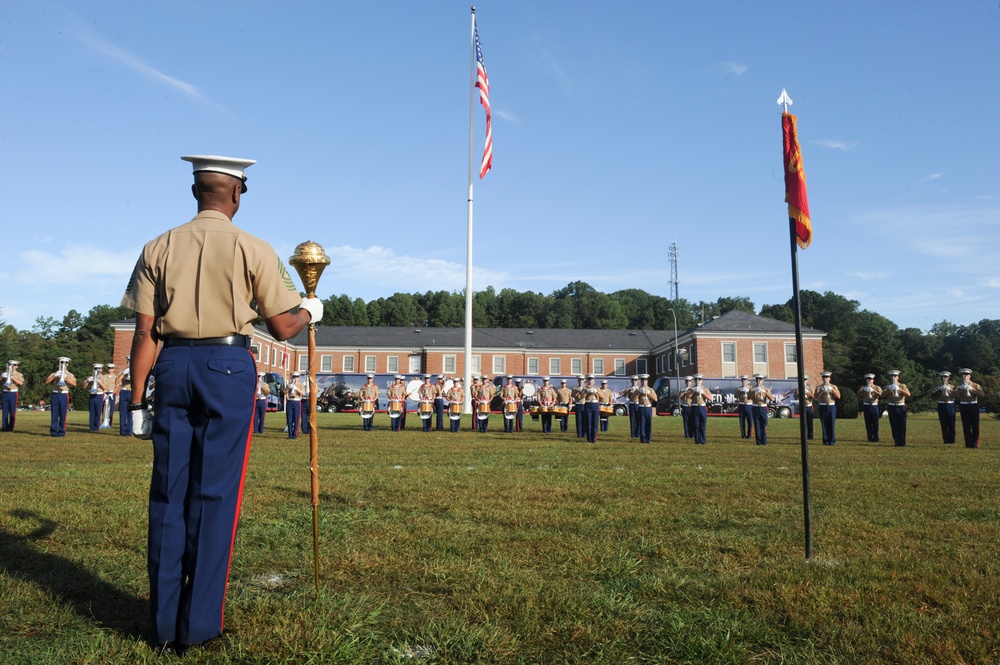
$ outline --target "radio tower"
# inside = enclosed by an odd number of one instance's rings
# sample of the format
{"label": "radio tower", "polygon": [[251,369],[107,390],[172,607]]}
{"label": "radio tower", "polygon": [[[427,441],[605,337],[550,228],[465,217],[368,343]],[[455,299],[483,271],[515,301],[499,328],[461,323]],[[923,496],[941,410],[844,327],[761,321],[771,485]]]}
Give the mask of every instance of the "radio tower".
{"label": "radio tower", "polygon": [[676,243],[672,243],[669,247],[668,255],[670,267],[670,299],[676,303],[679,298],[679,282],[678,273],[679,251]]}

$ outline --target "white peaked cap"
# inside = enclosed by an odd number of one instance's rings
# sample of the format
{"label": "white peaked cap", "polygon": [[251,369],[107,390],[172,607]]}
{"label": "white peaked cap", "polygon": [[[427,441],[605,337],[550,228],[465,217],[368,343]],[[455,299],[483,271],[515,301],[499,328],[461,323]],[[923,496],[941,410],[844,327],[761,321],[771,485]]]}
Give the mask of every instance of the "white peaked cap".
{"label": "white peaked cap", "polygon": [[211,155],[187,155],[180,158],[193,164],[193,173],[204,171],[222,173],[236,178],[243,182],[242,192],[246,192],[246,180],[245,169],[257,162],[252,160]]}

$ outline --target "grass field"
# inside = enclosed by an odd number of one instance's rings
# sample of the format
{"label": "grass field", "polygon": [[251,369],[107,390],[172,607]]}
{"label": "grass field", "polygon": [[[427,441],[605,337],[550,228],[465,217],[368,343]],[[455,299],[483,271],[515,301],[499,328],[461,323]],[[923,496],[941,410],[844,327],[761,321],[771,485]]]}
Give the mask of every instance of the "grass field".
{"label": "grass field", "polygon": [[[631,443],[624,417],[594,446],[560,433],[542,436],[537,422],[525,419],[526,432],[506,436],[496,415],[489,434],[421,433],[414,413],[405,432],[392,434],[382,413],[373,432],[364,433],[355,414],[320,414],[321,593],[313,590],[307,437],[290,442],[281,431],[283,414],[268,414],[268,431],[254,440],[227,604],[227,634],[206,648],[188,652],[186,663],[1000,663],[1000,422],[983,417],[981,450],[942,445],[934,416],[910,416],[908,446],[893,448],[885,421],[881,444],[865,444],[862,420],[840,420],[837,447],[810,446],[814,557],[805,561],[798,421],[771,421],[769,447],[739,440],[736,419],[709,419],[707,447],[683,442],[676,418],[654,418],[653,445]],[[0,663],[138,663],[158,660],[150,649],[145,551],[146,503],[151,457],[149,444],[108,432],[87,433],[85,413],[72,413],[66,438],[48,437],[48,413],[20,413],[17,432],[0,434]]]}

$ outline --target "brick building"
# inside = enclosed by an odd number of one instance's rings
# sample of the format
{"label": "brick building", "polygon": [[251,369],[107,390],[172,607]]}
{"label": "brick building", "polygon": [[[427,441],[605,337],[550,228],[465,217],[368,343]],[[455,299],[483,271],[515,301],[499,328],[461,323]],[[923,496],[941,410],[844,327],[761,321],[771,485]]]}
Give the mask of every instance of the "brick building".
{"label": "brick building", "polygon": [[[504,374],[552,376],[592,373],[599,376],[624,376],[649,372],[652,378],[675,374],[674,331],[476,328],[473,332],[472,372],[484,372],[492,376]],[[464,330],[460,328],[363,327],[319,327],[315,330],[319,372],[348,373],[464,374]],[[793,325],[743,312],[732,311],[709,322],[678,334],[677,345],[681,351],[680,374],[702,373],[711,377],[726,377],[761,372],[772,378],[793,378],[796,373]],[[252,345],[260,370],[285,374],[307,370],[307,331],[286,342],[276,342],[262,325],[255,329]],[[816,376],[823,368],[822,331],[803,329],[806,374]],[[112,323],[116,333],[113,362],[123,367],[132,342],[134,320]]]}
{"label": "brick building", "polygon": [[[679,334],[676,345],[680,361],[679,374],[686,375],[700,373],[708,377],[734,378],[744,374],[749,375],[760,373],[770,378],[790,379],[797,378],[797,367],[794,325],[745,312],[733,310],[699,326]],[[823,368],[822,339],[826,334],[816,329],[804,327],[802,331],[805,374],[816,379]],[[677,373],[674,341],[671,333],[670,340],[651,349],[651,376],[673,375]]]}

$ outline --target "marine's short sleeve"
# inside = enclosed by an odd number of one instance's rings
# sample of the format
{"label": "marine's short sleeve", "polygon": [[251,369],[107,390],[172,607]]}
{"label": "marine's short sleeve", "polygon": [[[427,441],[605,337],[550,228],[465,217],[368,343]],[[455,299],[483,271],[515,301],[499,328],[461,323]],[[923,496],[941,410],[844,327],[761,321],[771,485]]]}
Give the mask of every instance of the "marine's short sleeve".
{"label": "marine's short sleeve", "polygon": [[257,304],[262,317],[266,319],[278,315],[298,306],[301,301],[301,297],[284,265],[273,250],[269,248],[261,251],[253,285],[253,297]]}
{"label": "marine's short sleeve", "polygon": [[155,315],[154,304],[156,291],[151,267],[146,263],[146,250],[145,248],[137,261],[120,304],[142,314]]}

